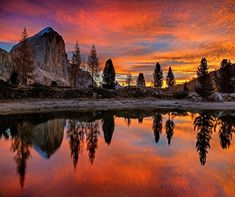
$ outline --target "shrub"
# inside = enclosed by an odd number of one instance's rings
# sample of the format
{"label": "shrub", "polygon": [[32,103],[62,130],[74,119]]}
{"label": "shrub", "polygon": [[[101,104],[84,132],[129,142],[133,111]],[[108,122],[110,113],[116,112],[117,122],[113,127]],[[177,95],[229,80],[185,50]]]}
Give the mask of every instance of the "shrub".
{"label": "shrub", "polygon": [[173,98],[180,99],[187,98],[189,92],[187,91],[178,91],[173,93]]}

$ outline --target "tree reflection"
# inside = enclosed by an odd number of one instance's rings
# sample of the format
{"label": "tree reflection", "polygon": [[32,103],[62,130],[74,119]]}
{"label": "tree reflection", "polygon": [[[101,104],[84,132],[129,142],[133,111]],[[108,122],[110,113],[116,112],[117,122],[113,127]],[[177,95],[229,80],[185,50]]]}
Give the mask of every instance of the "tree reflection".
{"label": "tree reflection", "polygon": [[130,125],[131,127],[131,119],[128,115],[128,117],[125,117],[125,120],[129,129]]}
{"label": "tree reflection", "polygon": [[22,188],[24,187],[25,176],[26,172],[27,164],[27,160],[29,159],[30,155],[30,148],[32,144],[31,138],[32,136],[31,130],[28,128],[26,127],[28,126],[27,123],[23,123],[23,121],[19,126],[18,128],[17,135],[15,135],[12,142],[11,149],[16,155],[15,154],[14,159],[17,165],[17,172],[19,175],[19,181]]}
{"label": "tree reflection", "polygon": [[143,123],[143,117],[140,115],[138,118],[138,123],[141,124]]}
{"label": "tree reflection", "polygon": [[202,165],[205,165],[207,156],[208,150],[210,147],[210,142],[211,138],[212,130],[214,127],[214,118],[211,116],[205,113],[203,113],[198,116],[198,117],[195,118],[194,123],[194,130],[196,130],[198,131],[197,136],[196,148],[199,153],[200,161]]}
{"label": "tree reflection", "polygon": [[221,147],[224,149],[226,149],[230,147],[232,138],[232,133],[235,132],[235,130],[232,123],[232,117],[221,117],[220,119],[219,117],[219,122],[220,126],[219,131],[219,135]]}
{"label": "tree reflection", "polygon": [[105,142],[109,145],[111,142],[113,134],[115,127],[114,115],[112,114],[108,114],[104,115],[102,122],[102,128],[104,135]]}
{"label": "tree reflection", "polygon": [[98,137],[100,133],[99,130],[99,125],[97,121],[93,122],[88,123],[89,132],[87,134],[87,140],[86,138],[87,144],[87,149],[89,152],[89,160],[91,164],[93,164],[95,157],[95,153],[97,148],[98,142]]}
{"label": "tree reflection", "polygon": [[75,120],[67,120],[66,125],[66,132],[69,139],[69,143],[71,155],[73,162],[74,168],[76,169],[79,157],[82,154],[84,145],[86,142],[87,146],[87,150],[89,155],[89,161],[93,164],[98,141],[99,131],[99,126],[98,121],[90,122],[82,122]]}
{"label": "tree reflection", "polygon": [[[79,134],[78,128],[75,125],[75,121],[73,120],[69,120],[70,128],[67,130],[67,134],[69,138],[69,143],[71,154],[72,160],[73,158],[73,163],[74,169],[76,169],[78,160],[79,158],[80,148],[81,144]],[[83,134],[83,129],[82,132]]]}
{"label": "tree reflection", "polygon": [[175,125],[171,117],[171,115],[169,112],[168,116],[169,116],[167,121],[166,122],[165,129],[166,127],[166,132],[168,143],[169,146],[170,144],[174,133],[174,129]]}
{"label": "tree reflection", "polygon": [[162,132],[162,115],[160,113],[156,113],[153,117],[153,123],[152,127],[154,134],[156,144],[157,142],[158,144],[158,142],[160,138],[160,136]]}

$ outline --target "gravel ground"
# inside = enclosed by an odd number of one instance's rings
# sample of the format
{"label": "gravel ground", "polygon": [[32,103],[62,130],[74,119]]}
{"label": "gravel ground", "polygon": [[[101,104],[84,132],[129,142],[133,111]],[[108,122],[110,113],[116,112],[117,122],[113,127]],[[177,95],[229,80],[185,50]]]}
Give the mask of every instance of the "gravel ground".
{"label": "gravel ground", "polygon": [[74,111],[72,110],[80,111],[101,110],[136,109],[163,109],[186,110],[228,110],[235,111],[235,102],[199,102],[187,100],[169,100],[147,99],[113,99],[87,100],[69,99],[71,100],[57,99],[47,99],[43,100],[35,99],[29,99],[25,100],[10,100],[0,101],[0,115],[12,114],[27,113],[47,112],[60,111]]}

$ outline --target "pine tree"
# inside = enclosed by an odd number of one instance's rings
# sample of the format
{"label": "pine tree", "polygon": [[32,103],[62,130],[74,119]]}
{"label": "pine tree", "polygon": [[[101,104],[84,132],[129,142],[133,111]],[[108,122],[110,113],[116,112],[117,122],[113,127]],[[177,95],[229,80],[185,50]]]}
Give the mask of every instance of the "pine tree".
{"label": "pine tree", "polygon": [[34,68],[33,63],[32,56],[27,40],[28,35],[26,27],[24,27],[21,37],[20,43],[17,54],[13,61],[17,68],[19,75],[20,73],[20,78],[21,82],[23,85],[27,85],[29,79],[29,83],[32,79],[33,81],[33,74]]}
{"label": "pine tree", "polygon": [[102,86],[105,88],[110,89],[114,89],[116,84],[115,77],[116,75],[114,67],[111,59],[108,59],[106,62],[103,72],[103,82]]}
{"label": "pine tree", "polygon": [[213,86],[211,78],[208,71],[208,67],[206,58],[202,58],[201,63],[198,68],[197,73],[198,78],[198,82],[195,88],[195,90],[201,97],[206,98],[212,94],[213,90]]}
{"label": "pine tree", "polygon": [[175,78],[172,70],[170,66],[169,68],[167,76],[166,81],[168,87],[171,87],[175,85]]}
{"label": "pine tree", "polygon": [[233,84],[231,78],[232,78],[231,65],[232,65],[231,62],[226,59],[223,59],[221,63],[220,72],[219,70],[220,76],[218,80],[219,84],[219,90],[223,93],[232,93],[234,91],[233,88]]}
{"label": "pine tree", "polygon": [[76,88],[77,75],[79,68],[80,70],[81,62],[81,57],[80,48],[78,42],[76,42],[75,47],[73,52],[72,61],[73,68],[72,69],[71,76],[74,88],[75,86]]}
{"label": "pine tree", "polygon": [[159,63],[156,63],[155,69],[153,74],[154,82],[154,87],[158,87],[158,88],[162,87],[163,83],[163,73],[161,67]]}
{"label": "pine tree", "polygon": [[90,52],[90,54],[88,58],[88,65],[91,71],[92,77],[92,87],[94,87],[94,77],[97,77],[98,76],[99,68],[99,62],[96,49],[95,46],[96,45],[92,45]]}
{"label": "pine tree", "polygon": [[128,86],[129,88],[133,79],[132,74],[129,72],[127,75],[126,80],[126,82]]}
{"label": "pine tree", "polygon": [[145,87],[145,79],[143,73],[139,73],[139,75],[136,81],[136,86],[139,87]]}

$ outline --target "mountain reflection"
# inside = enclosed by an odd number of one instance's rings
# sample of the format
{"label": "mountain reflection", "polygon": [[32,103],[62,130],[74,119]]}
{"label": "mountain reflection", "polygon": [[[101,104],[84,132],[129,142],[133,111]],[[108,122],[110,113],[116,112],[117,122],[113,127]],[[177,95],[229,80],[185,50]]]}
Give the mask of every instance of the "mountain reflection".
{"label": "mountain reflection", "polygon": [[4,137],[3,138],[7,140],[11,140],[10,150],[14,155],[14,159],[16,163],[16,171],[19,176],[20,185],[23,189],[26,175],[27,163],[31,154],[31,150],[32,146],[43,158],[49,159],[52,154],[59,148],[62,142],[63,138],[63,127],[64,125],[63,120],[54,120],[50,120],[43,123],[37,124],[33,121],[22,120],[18,121],[13,120],[11,121],[0,121],[1,128],[0,133],[0,138]]}
{"label": "mountain reflection", "polygon": [[32,133],[32,140],[34,149],[40,154],[43,158],[48,159],[52,156],[51,155],[55,153],[56,151],[60,146],[63,140],[63,133],[64,133],[63,129],[65,122],[64,120],[60,119],[53,119],[55,120],[50,120],[46,122],[39,124],[33,126]]}

